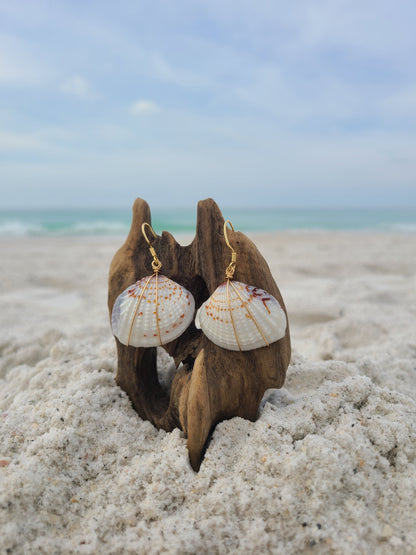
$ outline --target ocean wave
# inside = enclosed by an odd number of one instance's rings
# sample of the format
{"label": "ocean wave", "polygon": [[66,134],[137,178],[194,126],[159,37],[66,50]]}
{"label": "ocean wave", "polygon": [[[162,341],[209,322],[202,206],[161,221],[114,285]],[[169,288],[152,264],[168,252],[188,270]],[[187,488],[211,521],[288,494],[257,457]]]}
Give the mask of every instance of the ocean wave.
{"label": "ocean wave", "polygon": [[55,231],[57,235],[114,235],[125,234],[130,229],[128,224],[121,222],[116,222],[97,221],[93,222],[76,222],[67,228]]}
{"label": "ocean wave", "polygon": [[95,235],[115,235],[126,234],[129,229],[129,224],[122,222],[112,222],[100,221],[67,223],[27,222],[20,220],[7,220],[0,223],[0,236],[7,237],[49,236],[72,236]]}
{"label": "ocean wave", "polygon": [[404,222],[402,223],[396,223],[391,225],[389,229],[392,231],[398,232],[409,233],[416,233],[416,222],[414,223],[408,223]]}
{"label": "ocean wave", "polygon": [[23,221],[17,220],[8,220],[10,221],[0,222],[0,236],[8,236],[21,237],[33,235],[42,234],[43,229],[42,225],[33,223],[27,223]]}
{"label": "ocean wave", "polygon": [[[227,209],[227,216],[231,218],[235,227],[246,233],[264,233],[276,231],[293,231],[306,233],[316,231],[350,231],[416,233],[416,209],[396,210],[347,210],[267,209],[237,210]],[[40,210],[0,210],[0,236],[7,237],[50,236],[76,236],[127,235],[131,225],[131,213],[129,209],[76,209]],[[152,220],[155,231],[167,230],[174,234],[183,233],[194,234],[196,225],[196,211],[178,209],[174,211],[156,211]]]}

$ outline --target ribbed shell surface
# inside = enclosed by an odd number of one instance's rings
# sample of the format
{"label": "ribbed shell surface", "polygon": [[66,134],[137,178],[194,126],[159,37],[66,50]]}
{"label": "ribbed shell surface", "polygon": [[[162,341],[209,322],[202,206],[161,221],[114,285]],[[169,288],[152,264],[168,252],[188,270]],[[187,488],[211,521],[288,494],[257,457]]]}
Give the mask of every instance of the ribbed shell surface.
{"label": "ribbed shell surface", "polygon": [[278,301],[273,296],[261,289],[233,280],[228,280],[216,289],[206,302],[202,304],[196,315],[195,324],[215,344],[226,349],[237,351],[244,351],[266,346],[284,337],[287,323],[286,316]]}
{"label": "ribbed shell surface", "polygon": [[148,347],[166,344],[180,336],[190,324],[194,316],[195,302],[192,294],[179,284],[160,274],[154,274],[150,276],[146,276],[129,287],[117,297],[113,308],[111,322],[113,333],[123,344],[138,347]]}

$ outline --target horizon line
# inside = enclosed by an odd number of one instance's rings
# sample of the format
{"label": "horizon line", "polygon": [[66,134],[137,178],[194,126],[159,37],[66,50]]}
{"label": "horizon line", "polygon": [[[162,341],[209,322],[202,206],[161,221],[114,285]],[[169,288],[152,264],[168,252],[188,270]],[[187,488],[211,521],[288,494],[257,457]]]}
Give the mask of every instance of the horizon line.
{"label": "horizon line", "polygon": [[[405,210],[409,211],[416,210],[416,204],[406,205],[369,205],[365,204],[357,205],[353,204],[349,205],[344,204],[324,205],[269,205],[231,206],[226,204],[221,205],[217,202],[218,206],[223,210],[247,211],[249,212],[261,210],[271,211],[276,210],[374,210]],[[23,206],[12,205],[0,207],[0,212],[15,211],[63,211],[70,210],[89,211],[112,210],[117,211],[132,210],[132,204],[118,205],[101,205],[89,206],[77,204],[69,205],[43,205]],[[152,209],[156,211],[187,210],[196,210],[196,205],[178,205],[172,206],[163,205]],[[148,203],[149,205],[154,207],[155,203]]]}

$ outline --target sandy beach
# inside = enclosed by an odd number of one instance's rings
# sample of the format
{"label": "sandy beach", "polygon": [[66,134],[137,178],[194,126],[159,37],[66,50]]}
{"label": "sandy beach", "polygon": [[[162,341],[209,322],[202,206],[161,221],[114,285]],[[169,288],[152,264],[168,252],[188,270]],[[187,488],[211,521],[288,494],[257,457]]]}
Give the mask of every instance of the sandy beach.
{"label": "sandy beach", "polygon": [[[124,238],[0,238],[0,552],[17,554],[218,553],[416,554],[416,234],[287,232],[252,237],[268,262],[285,301],[291,328],[293,354],[284,388],[266,391],[256,423],[236,418],[217,425],[199,473],[194,473],[188,461],[186,439],[180,429],[167,433],[138,418],[124,392],[115,383],[116,355],[107,312],[107,278],[110,261]],[[174,369],[162,351],[159,360],[160,379],[168,381]]]}

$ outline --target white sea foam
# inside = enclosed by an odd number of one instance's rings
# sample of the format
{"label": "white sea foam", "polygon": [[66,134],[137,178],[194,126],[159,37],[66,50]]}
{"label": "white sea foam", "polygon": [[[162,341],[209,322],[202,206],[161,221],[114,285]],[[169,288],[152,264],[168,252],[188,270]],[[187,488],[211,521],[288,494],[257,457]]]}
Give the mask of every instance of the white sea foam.
{"label": "white sea foam", "polygon": [[125,234],[128,232],[129,228],[126,223],[101,220],[89,222],[76,222],[69,228],[58,230],[60,231],[55,233],[58,235],[116,235]]}
{"label": "white sea foam", "polygon": [[[223,214],[232,220],[235,228],[250,233],[289,230],[306,232],[330,230],[369,231],[392,231],[412,233],[416,232],[416,210],[409,209],[397,210],[359,210],[347,209],[343,210],[287,209],[226,209]],[[131,209],[106,209],[89,209],[0,211],[0,236],[22,236],[39,235],[43,236],[112,235],[126,234],[131,224]],[[155,209],[153,213],[153,223],[157,232],[165,229],[174,234],[179,233],[194,234],[196,222],[196,210],[180,209],[159,211]]]}
{"label": "white sea foam", "polygon": [[0,236],[9,236],[20,237],[32,235],[38,235],[44,232],[42,225],[31,222],[29,224],[22,220],[11,219],[1,222],[0,223]]}
{"label": "white sea foam", "polygon": [[129,227],[128,223],[120,221],[111,221],[99,220],[86,222],[82,221],[65,222],[65,221],[50,223],[46,221],[40,222],[29,221],[22,219],[7,219],[0,222],[0,236],[11,237],[38,236],[74,236],[107,235],[125,235],[128,231]]}
{"label": "white sea foam", "polygon": [[391,225],[390,228],[391,231],[396,231],[406,233],[416,233],[416,222],[404,222],[402,223],[396,223]]}

